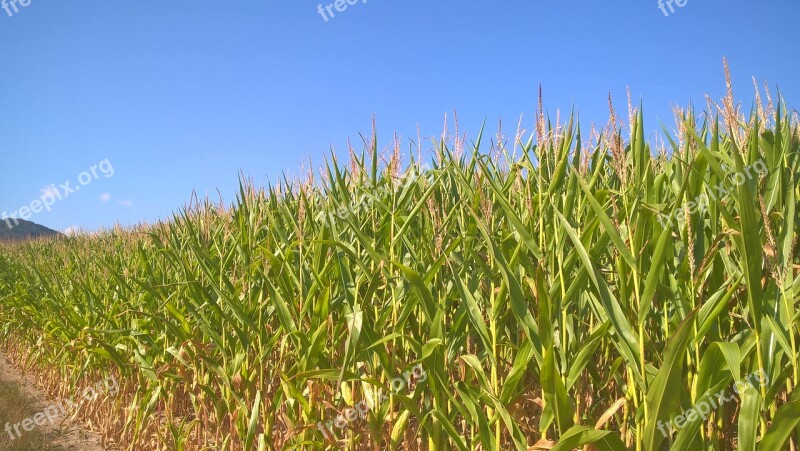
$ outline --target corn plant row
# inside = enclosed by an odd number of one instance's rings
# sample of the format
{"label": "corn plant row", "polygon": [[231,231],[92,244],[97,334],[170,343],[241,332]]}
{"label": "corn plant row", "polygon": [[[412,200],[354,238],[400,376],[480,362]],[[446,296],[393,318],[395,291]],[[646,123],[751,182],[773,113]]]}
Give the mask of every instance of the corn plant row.
{"label": "corn plant row", "polygon": [[244,181],[233,206],[197,200],[163,223],[97,234],[0,246],[0,341],[17,362],[66,390],[113,374],[120,382],[120,392],[84,416],[102,428],[108,442],[134,449],[288,449],[567,450],[589,446],[602,450],[797,450],[800,409],[798,352],[800,277],[797,255],[800,138],[796,118],[782,100],[756,103],[751,114],[742,114],[730,95],[704,112],[676,110],[676,127],[655,144],[646,138],[642,109],[630,107],[626,124],[612,110],[609,125],[584,140],[576,117],[552,123],[539,106],[534,132],[511,143],[480,134],[469,143],[459,137],[437,140],[430,161],[421,161],[414,147],[404,165],[399,143],[382,165],[376,133],[343,165],[333,156],[317,174],[259,189]]}

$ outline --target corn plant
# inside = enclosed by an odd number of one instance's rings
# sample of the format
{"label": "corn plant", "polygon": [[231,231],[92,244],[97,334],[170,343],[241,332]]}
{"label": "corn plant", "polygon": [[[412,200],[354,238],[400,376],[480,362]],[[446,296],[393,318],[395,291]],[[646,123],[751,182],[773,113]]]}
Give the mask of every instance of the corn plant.
{"label": "corn plant", "polygon": [[[469,145],[460,137],[435,140],[431,161],[421,160],[418,142],[404,165],[399,142],[382,165],[376,132],[345,166],[332,155],[321,171],[301,181],[286,180],[259,190],[244,179],[233,206],[195,199],[166,222],[98,234],[0,245],[0,339],[15,362],[37,372],[52,391],[64,393],[109,374],[117,375],[122,390],[81,415],[104,432],[106,441],[134,449],[355,449],[502,450],[510,449],[761,450],[797,449],[800,399],[797,391],[800,278],[797,247],[800,137],[796,117],[781,99],[757,102],[751,114],[744,116],[730,95],[701,114],[692,109],[676,110],[676,127],[655,144],[646,138],[643,109],[630,107],[627,125],[612,110],[609,125],[585,139],[576,117],[551,122],[540,105],[532,135],[518,134],[512,149],[500,135],[487,150],[483,131]],[[700,406],[717,394],[736,392],[707,411]]]}

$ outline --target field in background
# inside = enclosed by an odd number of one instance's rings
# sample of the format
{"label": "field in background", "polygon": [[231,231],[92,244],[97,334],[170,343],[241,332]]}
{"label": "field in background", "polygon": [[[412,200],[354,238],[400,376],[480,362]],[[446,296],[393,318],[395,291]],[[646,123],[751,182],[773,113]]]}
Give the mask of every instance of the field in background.
{"label": "field in background", "polygon": [[[745,117],[730,96],[707,111],[677,110],[677,130],[654,149],[645,136],[641,109],[630,107],[626,122],[614,114],[607,127],[585,138],[573,119],[550,121],[539,110],[535,132],[508,140],[478,136],[473,144],[444,134],[429,165],[414,156],[403,166],[399,143],[382,164],[376,136],[344,166],[334,160],[306,180],[258,190],[245,183],[233,208],[200,202],[163,225],[0,247],[0,340],[19,365],[36,368],[54,392],[71,393],[111,374],[121,382],[119,395],[98,400],[81,413],[112,441],[148,449],[284,449],[299,448],[474,450],[572,449],[589,443],[601,450],[714,449],[777,450],[798,444],[798,302],[800,287],[797,246],[800,144],[797,119],[778,98],[761,101]],[[719,392],[736,395],[690,420],[689,413]]]}

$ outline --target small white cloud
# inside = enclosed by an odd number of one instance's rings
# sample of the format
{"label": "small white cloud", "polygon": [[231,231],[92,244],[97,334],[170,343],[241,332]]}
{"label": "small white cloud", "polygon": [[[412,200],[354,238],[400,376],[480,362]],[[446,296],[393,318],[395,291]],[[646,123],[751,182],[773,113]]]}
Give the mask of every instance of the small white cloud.
{"label": "small white cloud", "polygon": [[69,236],[74,236],[78,235],[82,233],[81,228],[78,226],[75,225],[68,227],[62,231],[63,234]]}
{"label": "small white cloud", "polygon": [[108,193],[104,193],[100,195],[100,201],[106,203],[110,201],[112,196]]}
{"label": "small white cloud", "polygon": [[119,202],[119,206],[120,205],[124,207],[129,208],[133,207],[134,204],[132,200],[123,200]]}
{"label": "small white cloud", "polygon": [[42,188],[40,191],[42,197],[51,197],[56,198],[60,197],[60,193],[58,189],[55,185],[56,184],[51,184]]}

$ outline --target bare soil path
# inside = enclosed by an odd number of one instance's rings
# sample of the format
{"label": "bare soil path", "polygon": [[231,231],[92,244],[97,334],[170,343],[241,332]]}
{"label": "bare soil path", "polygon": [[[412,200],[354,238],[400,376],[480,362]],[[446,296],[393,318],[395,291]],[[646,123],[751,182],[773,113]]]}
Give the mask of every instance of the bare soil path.
{"label": "bare soil path", "polygon": [[[104,451],[99,435],[95,434],[83,429],[78,424],[71,424],[55,413],[55,400],[51,400],[17,369],[10,365],[4,353],[0,352],[0,450],[20,451],[25,450],[66,451],[70,450],[83,451]],[[51,413],[49,419],[45,412]]]}

